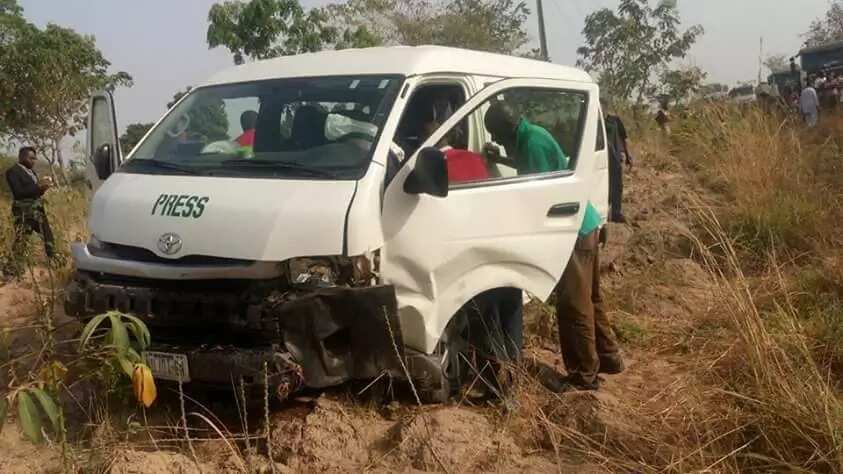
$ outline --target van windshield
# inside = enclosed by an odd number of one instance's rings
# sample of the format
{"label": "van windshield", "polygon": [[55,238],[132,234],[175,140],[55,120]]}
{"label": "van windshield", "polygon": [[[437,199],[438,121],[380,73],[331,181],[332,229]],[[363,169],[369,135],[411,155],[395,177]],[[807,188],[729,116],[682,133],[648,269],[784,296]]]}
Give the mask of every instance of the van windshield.
{"label": "van windshield", "polygon": [[152,174],[182,174],[239,177],[333,179],[358,179],[365,173],[381,130],[402,82],[399,76],[350,76],[282,79],[204,87],[194,90],[171,110],[166,117],[138,147],[132,157],[121,167],[120,172]]}

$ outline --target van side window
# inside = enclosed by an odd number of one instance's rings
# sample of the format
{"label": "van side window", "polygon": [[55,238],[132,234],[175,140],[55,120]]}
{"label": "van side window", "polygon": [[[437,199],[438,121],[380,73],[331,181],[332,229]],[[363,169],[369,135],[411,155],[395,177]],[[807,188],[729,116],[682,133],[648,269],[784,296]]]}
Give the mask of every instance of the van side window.
{"label": "van side window", "polygon": [[[479,182],[570,170],[576,167],[587,111],[587,94],[583,92],[537,88],[513,88],[496,95],[469,114],[457,125],[447,132],[437,146],[445,152],[448,167],[449,181],[452,185],[470,182]],[[460,134],[472,120],[485,128],[485,144],[468,144],[460,140]]]}
{"label": "van side window", "polygon": [[[458,84],[433,84],[419,87],[410,99],[399,123],[394,141],[403,149],[405,157],[410,157],[428,137],[464,103],[466,99],[463,87]],[[466,126],[454,131],[455,139],[467,146],[469,128]]]}

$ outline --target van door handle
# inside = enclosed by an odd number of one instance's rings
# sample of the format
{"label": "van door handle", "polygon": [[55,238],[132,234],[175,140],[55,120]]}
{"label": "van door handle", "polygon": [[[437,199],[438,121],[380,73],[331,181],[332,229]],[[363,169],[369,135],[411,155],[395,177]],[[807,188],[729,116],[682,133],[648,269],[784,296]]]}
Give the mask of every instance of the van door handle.
{"label": "van door handle", "polygon": [[548,210],[547,217],[566,217],[576,215],[579,211],[581,205],[577,202],[573,202],[571,203],[566,203],[558,204],[554,205]]}

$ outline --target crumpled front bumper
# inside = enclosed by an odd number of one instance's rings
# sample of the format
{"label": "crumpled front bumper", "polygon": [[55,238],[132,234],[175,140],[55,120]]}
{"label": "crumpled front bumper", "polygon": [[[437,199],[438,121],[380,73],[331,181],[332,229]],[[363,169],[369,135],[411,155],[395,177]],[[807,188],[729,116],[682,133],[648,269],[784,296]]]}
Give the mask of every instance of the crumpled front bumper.
{"label": "crumpled front bumper", "polygon": [[65,291],[65,309],[68,314],[84,320],[107,311],[115,310],[133,314],[144,320],[150,328],[155,345],[151,350],[180,353],[188,356],[191,381],[230,385],[232,381],[244,377],[262,385],[265,364],[279,374],[294,371],[299,366],[304,385],[317,388],[335,385],[354,379],[371,379],[386,373],[401,378],[404,354],[394,288],[390,286],[362,287],[295,288],[259,296],[249,284],[238,286],[232,281],[232,291],[226,291],[219,282],[205,289],[197,282],[185,282],[184,286],[159,287],[152,280],[101,279],[81,271]]}

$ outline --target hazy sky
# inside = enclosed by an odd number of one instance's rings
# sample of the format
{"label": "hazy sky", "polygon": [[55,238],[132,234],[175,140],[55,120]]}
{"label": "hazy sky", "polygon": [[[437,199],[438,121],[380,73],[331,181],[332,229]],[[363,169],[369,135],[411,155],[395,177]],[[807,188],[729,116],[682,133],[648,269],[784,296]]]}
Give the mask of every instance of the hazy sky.
{"label": "hazy sky", "polygon": [[[226,49],[209,50],[205,40],[208,10],[215,0],[20,0],[26,18],[40,25],[52,22],[73,28],[81,33],[94,35],[100,48],[116,70],[128,71],[134,78],[136,84],[130,89],[120,89],[116,96],[118,119],[122,130],[127,123],[157,120],[175,91],[202,81],[214,72],[231,64],[231,58]],[[799,35],[806,31],[811,21],[827,11],[829,0],[678,0],[684,25],[702,24],[706,31],[685,62],[699,66],[709,73],[709,80],[731,84],[756,78],[758,73],[759,41],[763,35],[766,54],[780,53],[795,54],[802,41]],[[581,32],[585,16],[600,7],[616,7],[618,0],[544,0],[550,56],[555,63],[572,64],[576,61],[576,48],[582,44]],[[305,6],[324,5],[325,0],[303,0]],[[531,19],[530,30],[537,45],[535,19]]]}

